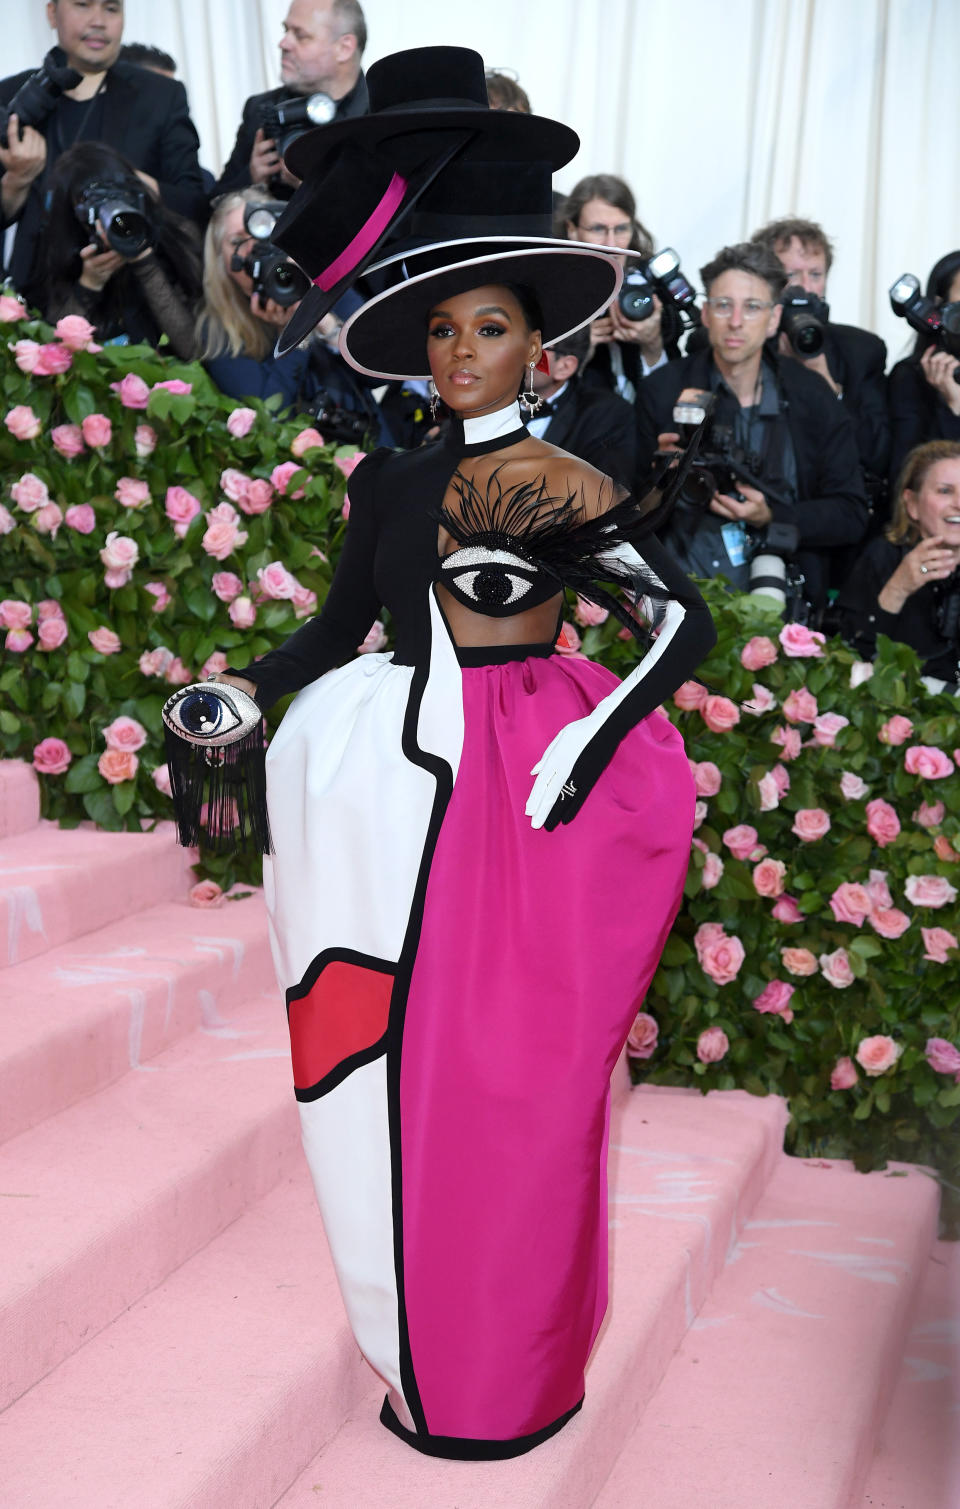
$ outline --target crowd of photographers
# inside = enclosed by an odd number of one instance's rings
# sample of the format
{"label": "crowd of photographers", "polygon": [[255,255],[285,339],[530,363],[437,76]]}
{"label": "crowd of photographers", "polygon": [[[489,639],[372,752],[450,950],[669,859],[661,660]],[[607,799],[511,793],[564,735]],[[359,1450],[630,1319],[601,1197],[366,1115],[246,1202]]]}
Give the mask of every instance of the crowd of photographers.
{"label": "crowd of photographers", "polygon": [[[826,294],[834,249],[820,225],[797,217],[774,221],[743,243],[722,248],[700,272],[700,299],[670,247],[656,252],[628,184],[609,173],[583,178],[557,207],[557,235],[620,249],[626,275],[620,295],[591,327],[555,344],[534,380],[540,402],[531,430],[636,488],[669,469],[691,435],[700,432],[699,454],[684,479],[667,542],[689,571],[773,596],[790,616],[842,628],[869,655],[879,632],[913,644],[932,676],[952,685],[960,678],[960,250],[940,258],[925,283],[906,273],[890,287],[891,304],[915,334],[913,351],[886,373],[887,351],[879,336],[832,320]],[[280,395],[283,405],[311,411],[330,439],[411,445],[433,432],[423,389],[411,382],[372,392],[338,356],[336,335],[362,295],[347,294],[304,346],[278,360],[275,339],[309,285],[304,273],[271,243],[271,231],[297,185],[282,161],[286,146],[303,130],[366,112],[365,21],[358,0],[292,0],[282,27],[279,87],[247,99],[230,158],[217,182],[199,165],[199,142],[173,59],[151,46],[123,46],[123,0],[49,0],[47,11],[58,40],[39,68],[0,81],[0,210],[5,276],[50,320],[82,313],[104,341],[162,343],[183,359],[200,358],[224,393],[241,398]],[[527,95],[508,75],[488,77],[491,107],[529,112]]]}

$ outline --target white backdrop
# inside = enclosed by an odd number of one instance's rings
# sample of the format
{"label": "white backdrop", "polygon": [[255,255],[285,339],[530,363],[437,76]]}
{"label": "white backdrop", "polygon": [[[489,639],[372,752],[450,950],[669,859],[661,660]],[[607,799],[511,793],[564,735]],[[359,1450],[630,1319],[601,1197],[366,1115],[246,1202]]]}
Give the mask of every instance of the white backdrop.
{"label": "white backdrop", "polygon": [[[886,291],[896,276],[910,269],[923,279],[938,256],[960,245],[960,135],[956,123],[956,73],[960,50],[959,0],[716,0],[449,0],[363,0],[370,36],[365,63],[402,47],[444,42],[476,47],[490,66],[513,69],[539,113],[565,120],[581,134],[581,153],[557,178],[562,190],[589,172],[614,171],[629,179],[657,245],[674,244],[691,276],[724,243],[743,238],[768,218],[794,212],[820,220],[836,243],[837,256],[829,291],[834,317],[878,330],[896,359],[908,345],[908,331],[890,312]],[[205,165],[218,172],[231,147],[245,97],[278,82],[276,45],[288,0],[127,0],[125,39],[157,43],[174,54],[189,92]],[[3,72],[37,64],[50,42],[42,0],[20,0],[4,16]]]}

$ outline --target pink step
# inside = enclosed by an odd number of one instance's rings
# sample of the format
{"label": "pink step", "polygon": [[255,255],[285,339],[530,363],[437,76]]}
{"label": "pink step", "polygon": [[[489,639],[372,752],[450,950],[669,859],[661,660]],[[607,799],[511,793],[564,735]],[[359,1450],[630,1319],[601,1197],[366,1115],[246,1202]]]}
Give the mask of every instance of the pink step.
{"label": "pink step", "polygon": [[[913,1165],[891,1165],[886,1173],[858,1174],[846,1163],[805,1162],[784,1157],[716,1285],[670,1365],[657,1392],[624,1445],[617,1464],[595,1502],[597,1509],[635,1509],[642,1494],[643,1509],[688,1509],[697,1502],[721,1509],[849,1509],[866,1471],[937,1227],[938,1191],[934,1180]],[[916,1496],[909,1503],[933,1509]]]}
{"label": "pink step", "polygon": [[728,1247],[749,1217],[780,1154],[786,1110],[780,1098],[757,1099],[738,1092],[715,1092],[704,1098],[698,1092],[647,1087],[633,1092],[614,1114],[611,1169],[612,1305],[588,1371],[584,1409],[557,1437],[523,1457],[509,1462],[469,1463],[439,1461],[417,1455],[377,1422],[384,1387],[374,1383],[363,1402],[279,1502],[283,1509],[301,1509],[320,1502],[328,1509],[355,1509],[366,1504],[401,1509],[454,1506],[458,1509],[487,1509],[500,1503],[518,1509],[579,1509],[592,1503],[637,1415],[656,1389],[670,1359],[723,1266]]}
{"label": "pink step", "polygon": [[190,870],[190,852],[175,845],[173,824],[163,824],[153,833],[109,833],[86,827],[63,831],[54,824],[45,822],[27,832],[0,842],[0,965],[16,964],[165,900],[184,898],[195,879]]}
{"label": "pink step", "polygon": [[912,1318],[890,1407],[882,1425],[864,1489],[852,1498],[849,1509],[892,1509],[915,1504],[925,1509],[956,1509],[960,1502],[960,1241],[935,1243],[922,1274],[918,1302]]}
{"label": "pink step", "polygon": [[231,1032],[218,1024],[229,1016],[238,998],[269,990],[275,983],[261,892],[211,910],[193,908],[185,900],[165,902],[7,969],[0,985],[0,1143],[147,1062],[178,1038],[202,1025],[208,1033]]}
{"label": "pink step", "polygon": [[231,1035],[193,1032],[97,1095],[90,1096],[0,1147],[0,1187],[3,1218],[0,1228],[0,1407],[11,1401],[180,1265],[275,1184],[300,1153],[283,1002],[276,990],[223,1013]]}
{"label": "pink step", "polygon": [[0,759],[0,841],[29,831],[36,827],[40,819],[40,798],[38,778],[31,765],[21,760]]}

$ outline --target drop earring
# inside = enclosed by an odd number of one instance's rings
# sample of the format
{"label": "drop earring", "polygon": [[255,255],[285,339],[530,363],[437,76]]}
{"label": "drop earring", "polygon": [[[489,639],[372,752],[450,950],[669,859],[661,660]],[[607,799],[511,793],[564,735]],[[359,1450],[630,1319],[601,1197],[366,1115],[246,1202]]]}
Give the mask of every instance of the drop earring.
{"label": "drop earring", "polygon": [[533,388],[533,373],[538,363],[532,361],[528,364],[530,373],[529,384],[529,391],[521,390],[520,401],[527,409],[531,418],[535,416],[543,404],[543,399]]}
{"label": "drop earring", "polygon": [[438,392],[433,379],[430,378],[428,387],[429,395],[429,405],[432,422],[436,423],[438,414],[438,410],[440,401]]}

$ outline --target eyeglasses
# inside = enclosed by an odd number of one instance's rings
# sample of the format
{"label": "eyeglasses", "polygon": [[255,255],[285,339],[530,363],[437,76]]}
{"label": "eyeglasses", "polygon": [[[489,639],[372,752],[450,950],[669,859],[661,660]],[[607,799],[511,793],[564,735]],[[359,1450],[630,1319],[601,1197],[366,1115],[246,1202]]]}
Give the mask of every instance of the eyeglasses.
{"label": "eyeglasses", "polygon": [[628,220],[611,226],[602,224],[595,224],[587,226],[578,225],[578,229],[584,234],[606,237],[611,236],[628,236],[632,234],[634,224]]}
{"label": "eyeglasses", "polygon": [[[740,306],[741,317],[746,322],[753,322],[759,319],[774,306],[771,300],[766,302],[754,299],[746,299]],[[735,301],[727,297],[709,298],[704,301],[717,319],[723,321],[731,319],[735,308]]]}

